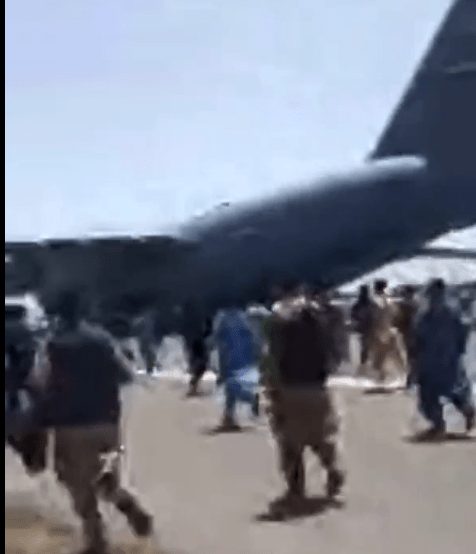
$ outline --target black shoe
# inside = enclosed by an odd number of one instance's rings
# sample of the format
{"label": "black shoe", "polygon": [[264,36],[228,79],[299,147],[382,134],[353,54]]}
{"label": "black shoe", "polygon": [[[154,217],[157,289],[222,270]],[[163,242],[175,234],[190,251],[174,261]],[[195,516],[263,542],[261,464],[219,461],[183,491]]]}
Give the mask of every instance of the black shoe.
{"label": "black shoe", "polygon": [[240,431],[241,429],[240,425],[237,423],[233,416],[228,415],[224,415],[224,416],[221,422],[217,428],[217,430],[221,431],[222,432],[227,432]]}
{"label": "black shoe", "polygon": [[294,491],[288,490],[280,497],[272,501],[269,505],[270,513],[275,517],[279,518],[284,517],[290,513],[293,509],[297,508],[302,504],[305,499],[305,495],[303,491]]}
{"label": "black shoe", "polygon": [[422,441],[435,441],[435,442],[443,440],[445,436],[446,432],[446,427],[443,423],[443,425],[435,425],[423,432],[418,434],[418,439]]}
{"label": "black shoe", "polygon": [[130,514],[128,520],[135,534],[139,537],[147,537],[151,535],[153,531],[153,520],[152,516],[146,513],[142,509],[137,508],[134,512]]}
{"label": "black shoe", "polygon": [[126,492],[123,498],[116,503],[116,506],[119,511],[125,515],[130,526],[135,534],[140,537],[145,537],[151,535],[153,531],[153,520],[152,516],[148,514],[138,505],[136,500]]}

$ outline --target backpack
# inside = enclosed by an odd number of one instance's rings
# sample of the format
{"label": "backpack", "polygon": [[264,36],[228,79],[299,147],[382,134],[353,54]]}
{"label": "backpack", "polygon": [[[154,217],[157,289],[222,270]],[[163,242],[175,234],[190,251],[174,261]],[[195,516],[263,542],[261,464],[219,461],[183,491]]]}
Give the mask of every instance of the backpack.
{"label": "backpack", "polygon": [[281,384],[289,386],[318,385],[324,384],[331,369],[332,362],[335,356],[332,339],[325,311],[320,308],[316,303],[303,299],[298,299],[278,306],[271,319],[272,328],[271,333],[275,337],[271,342],[271,348],[275,350],[272,354],[278,379]]}

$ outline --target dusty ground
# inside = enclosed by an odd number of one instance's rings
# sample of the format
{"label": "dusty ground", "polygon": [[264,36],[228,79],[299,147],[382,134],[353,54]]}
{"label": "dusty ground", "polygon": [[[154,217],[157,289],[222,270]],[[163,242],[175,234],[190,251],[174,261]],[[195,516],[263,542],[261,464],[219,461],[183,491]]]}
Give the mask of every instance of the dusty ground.
{"label": "dusty ground", "polygon": [[[409,435],[414,410],[411,398],[402,393],[382,396],[364,394],[359,390],[342,389],[336,392],[339,404],[344,407],[346,456],[349,472],[347,503],[341,508],[328,506],[318,498],[322,491],[321,475],[316,462],[309,457],[309,494],[315,498],[307,507],[307,515],[285,522],[261,521],[269,502],[281,492],[281,483],[276,468],[274,452],[264,420],[238,434],[212,436],[207,432],[218,420],[218,406],[207,397],[183,400],[184,385],[161,380],[153,390],[129,389],[126,408],[127,422],[129,479],[155,515],[159,538],[144,544],[138,543],[129,533],[121,517],[106,513],[116,551],[125,553],[158,552],[158,542],[167,554],[316,554],[401,554],[409,552],[430,552],[434,554],[468,554],[475,551],[476,441],[455,440],[440,444],[411,444],[404,438]],[[29,479],[10,451],[5,452],[5,514],[6,554],[51,554],[72,552],[78,546],[77,523],[69,510],[67,499],[50,478]]]}

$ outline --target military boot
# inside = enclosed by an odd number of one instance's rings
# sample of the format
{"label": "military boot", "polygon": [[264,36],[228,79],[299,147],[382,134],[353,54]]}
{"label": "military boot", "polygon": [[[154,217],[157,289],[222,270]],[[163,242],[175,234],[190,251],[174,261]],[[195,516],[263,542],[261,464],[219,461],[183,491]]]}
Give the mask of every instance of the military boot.
{"label": "military boot", "polygon": [[143,508],[139,506],[137,500],[125,491],[121,491],[121,498],[116,502],[116,506],[119,511],[124,514],[127,519],[130,526],[135,534],[139,537],[151,536],[153,529],[153,517],[149,514],[147,514]]}

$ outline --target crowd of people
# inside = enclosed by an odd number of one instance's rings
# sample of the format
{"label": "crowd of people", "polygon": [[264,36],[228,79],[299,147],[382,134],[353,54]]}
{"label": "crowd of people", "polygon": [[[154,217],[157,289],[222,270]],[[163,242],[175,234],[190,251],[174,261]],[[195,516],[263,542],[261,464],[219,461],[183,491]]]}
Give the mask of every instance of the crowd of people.
{"label": "crowd of people", "polygon": [[[446,286],[442,280],[431,281],[423,298],[418,296],[414,288],[405,286],[399,299],[390,297],[386,281],[375,281],[372,289],[363,285],[349,317],[332,299],[332,292],[326,287],[309,287],[297,282],[287,282],[272,291],[269,307],[253,314],[233,306],[226,307],[213,319],[207,319],[203,328],[196,328],[186,338],[191,373],[189,395],[196,395],[206,369],[210,350],[216,348],[218,352],[217,384],[224,387],[223,417],[219,425],[222,431],[240,429],[236,408],[238,403],[248,404],[253,417],[259,417],[263,405],[278,448],[280,466],[287,488],[280,506],[289,506],[303,498],[305,491],[304,449],[308,446],[316,454],[327,474],[327,494],[333,498],[340,494],[347,477],[339,439],[340,418],[327,382],[342,364],[351,360],[350,336],[356,332],[360,338],[361,346],[359,374],[375,371],[378,384],[384,382],[389,361],[395,363],[406,375],[406,387],[417,387],[419,409],[430,425],[427,434],[429,438],[440,438],[445,434],[442,400],[450,401],[463,415],[467,432],[475,426],[475,410],[471,383],[462,360],[469,332],[459,316],[446,302]],[[82,520],[87,554],[103,554],[108,550],[105,532],[98,508],[98,498],[106,499],[127,517],[133,531],[141,537],[152,533],[153,520],[134,496],[120,485],[119,464],[105,465],[104,454],[120,457],[122,446],[120,384],[134,370],[119,341],[103,330],[81,323],[78,294],[66,293],[57,306],[58,325],[42,340],[31,369],[21,385],[29,387],[36,401],[24,428],[6,436],[6,440],[21,456],[26,469],[34,474],[46,468],[46,437],[48,432],[55,435],[54,466],[58,480],[70,491],[74,508]],[[149,350],[143,350],[147,363],[151,364]],[[259,374],[259,380],[248,378],[252,372]]]}
{"label": "crowd of people", "polygon": [[[428,390],[420,381],[425,366],[430,366],[435,374],[442,373],[466,385],[457,387],[460,391],[469,391],[470,385],[461,360],[466,348],[466,342],[470,326],[464,324],[460,313],[448,305],[446,284],[438,278],[431,283],[421,295],[415,286],[405,285],[397,296],[390,295],[387,282],[383,280],[375,280],[372,291],[368,285],[362,285],[356,302],[352,305],[349,316],[332,299],[332,292],[322,288],[314,290],[295,283],[285,285],[274,299],[275,303],[270,310],[260,309],[260,327],[252,326],[249,313],[244,310],[223,310],[215,320],[214,330],[209,319],[204,334],[195,336],[194,344],[200,343],[200,356],[196,357],[194,349],[189,349],[191,378],[189,394],[194,395],[207,366],[207,348],[218,348],[220,372],[217,383],[236,383],[230,387],[225,387],[226,405],[235,405],[235,396],[256,407],[257,399],[249,394],[249,386],[237,387],[236,382],[245,383],[249,368],[260,367],[262,376],[267,372],[265,361],[270,357],[263,355],[263,344],[269,344],[269,326],[284,297],[300,298],[300,302],[310,302],[319,307],[322,324],[319,334],[330,356],[333,344],[339,346],[333,354],[335,361],[331,374],[337,369],[342,361],[349,361],[350,355],[349,341],[352,333],[357,334],[360,344],[360,362],[356,375],[375,376],[377,383],[384,383],[388,376],[390,363],[405,379],[407,389],[417,385],[419,392]],[[298,346],[291,358],[295,368],[303,364],[300,360],[303,353],[312,360],[312,346],[300,344],[306,335],[302,331],[296,332]],[[223,419],[232,427],[236,427],[234,413],[228,411]],[[420,397],[422,413],[427,416],[426,401]],[[467,410],[468,427],[472,425],[472,410]],[[433,427],[429,434],[442,429],[440,424]],[[319,338],[315,338],[310,343],[319,344]],[[435,416],[427,419],[432,423],[436,422]],[[281,336],[278,343],[283,344],[285,339]],[[227,355],[235,357],[228,362]]]}
{"label": "crowd of people", "polygon": [[360,371],[364,373],[370,364],[382,381],[385,377],[385,363],[389,358],[395,360],[398,366],[406,372],[406,389],[416,386],[418,393],[419,411],[432,424],[426,435],[437,437],[445,432],[445,423],[443,417],[443,399],[450,401],[464,415],[467,431],[474,426],[475,412],[472,397],[472,386],[462,359],[465,352],[470,326],[464,324],[460,315],[448,305],[446,285],[442,279],[435,279],[426,289],[425,298],[418,298],[416,287],[404,286],[400,299],[392,300],[386,290],[386,281],[375,281],[374,294],[370,295],[368,287],[362,286],[358,300],[352,308],[352,319],[361,339]]}

